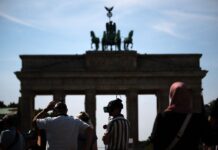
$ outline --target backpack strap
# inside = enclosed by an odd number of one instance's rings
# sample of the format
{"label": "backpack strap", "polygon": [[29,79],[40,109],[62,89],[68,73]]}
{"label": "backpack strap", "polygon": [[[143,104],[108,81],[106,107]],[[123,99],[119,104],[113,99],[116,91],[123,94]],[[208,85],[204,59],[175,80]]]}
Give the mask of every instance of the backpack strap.
{"label": "backpack strap", "polygon": [[181,127],[173,141],[171,143],[166,149],[167,150],[171,150],[178,142],[182,136],[191,118],[192,114],[191,113],[187,115]]}

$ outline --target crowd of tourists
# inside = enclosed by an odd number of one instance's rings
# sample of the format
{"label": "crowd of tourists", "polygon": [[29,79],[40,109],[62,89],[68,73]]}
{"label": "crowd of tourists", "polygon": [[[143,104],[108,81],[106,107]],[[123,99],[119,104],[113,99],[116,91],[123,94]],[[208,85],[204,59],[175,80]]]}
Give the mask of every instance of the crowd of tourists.
{"label": "crowd of tourists", "polygon": [[[86,112],[80,112],[76,117],[67,115],[68,110],[67,105],[63,102],[58,102],[53,100],[41,111],[35,115],[32,121],[34,128],[27,133],[21,133],[17,127],[17,115],[6,115],[0,122],[0,150],[97,150],[97,136],[93,125],[89,116]],[[146,142],[144,149],[147,150],[151,149],[156,150],[218,150],[218,100],[214,101],[211,109],[203,109],[211,106],[204,107],[202,102],[202,112],[195,112],[193,109],[193,102],[194,100],[189,88],[184,82],[176,82],[171,85],[169,92],[169,105],[164,111],[157,114],[150,137]],[[106,107],[104,107],[104,112],[109,114],[110,118],[111,118],[107,125],[104,126],[105,132],[102,138],[103,142],[105,145],[105,150],[129,150],[129,137],[130,139],[129,131],[134,129],[129,121],[123,116],[121,112],[123,108],[122,100],[118,98],[117,99],[110,101]],[[52,111],[52,115],[48,116],[48,111]]]}

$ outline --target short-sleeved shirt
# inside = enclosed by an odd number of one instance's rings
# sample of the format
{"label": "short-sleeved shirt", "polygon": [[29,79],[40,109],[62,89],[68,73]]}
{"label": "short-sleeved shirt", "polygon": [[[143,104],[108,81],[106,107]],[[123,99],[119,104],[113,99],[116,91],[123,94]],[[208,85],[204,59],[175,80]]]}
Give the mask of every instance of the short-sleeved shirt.
{"label": "short-sleeved shirt", "polygon": [[127,120],[122,116],[124,115],[121,115],[114,117],[108,125],[107,130],[107,131],[110,137],[108,146],[108,150],[126,150],[128,149],[129,133],[129,124],[128,120]]}
{"label": "short-sleeved shirt", "polygon": [[11,129],[3,130],[1,133],[0,138],[0,142],[6,149],[11,150],[24,150],[25,146],[25,142],[23,136],[20,132],[16,131],[16,128],[9,128]]}
{"label": "short-sleeved shirt", "polygon": [[36,124],[37,122],[37,127],[40,129],[45,129],[46,133],[47,140],[46,149],[49,150],[77,150],[77,146],[78,138],[79,133],[80,133],[84,132],[87,127],[89,127],[89,125],[85,123],[78,119],[74,119],[72,116],[68,116],[60,115],[62,116],[53,117],[49,117],[42,119],[37,119]]}

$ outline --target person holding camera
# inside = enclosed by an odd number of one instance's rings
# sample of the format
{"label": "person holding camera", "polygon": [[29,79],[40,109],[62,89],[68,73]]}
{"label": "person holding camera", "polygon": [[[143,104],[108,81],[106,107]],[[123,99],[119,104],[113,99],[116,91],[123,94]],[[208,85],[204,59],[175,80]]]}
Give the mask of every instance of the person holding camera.
{"label": "person holding camera", "polygon": [[[47,147],[46,145],[47,150],[77,150],[78,137],[80,133],[85,133],[87,137],[86,144],[84,150],[89,150],[91,145],[93,134],[94,133],[92,128],[87,124],[82,121],[71,116],[68,116],[67,113],[68,110],[66,104],[62,102],[51,101],[45,109],[44,109],[36,115],[33,119],[33,125],[39,129],[43,129],[46,131],[47,143]],[[48,117],[44,118],[48,111],[51,111],[49,110],[53,110],[54,114],[54,117]]]}
{"label": "person holding camera", "polygon": [[110,101],[106,107],[104,107],[104,112],[109,113],[109,116],[112,116],[112,118],[109,122],[108,125],[104,125],[104,128],[106,128],[106,131],[102,139],[104,143],[106,146],[106,150],[128,150],[129,131],[129,124],[128,120],[124,118],[124,117],[121,113],[121,111],[123,108],[122,100],[121,100],[117,98],[116,100]]}

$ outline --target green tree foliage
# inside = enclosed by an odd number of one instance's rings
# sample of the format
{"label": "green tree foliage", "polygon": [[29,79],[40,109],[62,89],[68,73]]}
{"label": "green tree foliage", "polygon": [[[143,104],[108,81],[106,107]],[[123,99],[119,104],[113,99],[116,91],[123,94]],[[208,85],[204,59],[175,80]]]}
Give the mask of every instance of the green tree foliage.
{"label": "green tree foliage", "polygon": [[11,102],[8,106],[9,107],[18,107],[18,103]]}
{"label": "green tree foliage", "polygon": [[2,100],[1,102],[0,100],[0,108],[6,108],[7,107]]}

